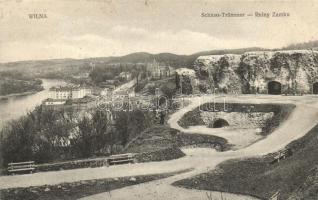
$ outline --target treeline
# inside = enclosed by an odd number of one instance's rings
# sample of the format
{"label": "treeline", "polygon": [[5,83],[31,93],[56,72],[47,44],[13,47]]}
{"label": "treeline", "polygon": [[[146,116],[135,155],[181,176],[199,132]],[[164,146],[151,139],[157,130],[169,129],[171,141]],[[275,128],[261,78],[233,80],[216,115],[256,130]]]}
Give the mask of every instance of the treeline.
{"label": "treeline", "polygon": [[5,71],[0,73],[0,95],[7,95],[15,93],[20,93],[32,91],[39,91],[43,89],[42,85],[42,81],[39,79],[35,79],[20,72],[16,71]]}
{"label": "treeline", "polygon": [[318,40],[314,40],[316,41],[312,41],[301,43],[292,44],[282,48],[284,50],[290,50],[305,49],[310,49],[312,48],[317,49],[318,47]]}
{"label": "treeline", "polygon": [[111,112],[100,109],[95,109],[80,115],[71,109],[55,110],[40,106],[33,111],[17,120],[12,121],[3,128],[1,132],[1,162],[3,166],[10,162],[19,162],[29,160],[33,160],[40,163],[52,162],[73,159],[108,155],[120,152],[127,143],[152,124],[152,113],[143,112],[138,110],[130,112],[119,112],[110,114]]}
{"label": "treeline", "polygon": [[91,71],[89,76],[93,82],[93,83],[98,84],[109,80],[113,80],[117,81],[117,85],[126,80],[122,80],[117,76],[122,72],[130,72],[133,78],[145,73],[146,71],[146,64],[123,63],[115,63],[113,64],[101,65],[97,66]]}

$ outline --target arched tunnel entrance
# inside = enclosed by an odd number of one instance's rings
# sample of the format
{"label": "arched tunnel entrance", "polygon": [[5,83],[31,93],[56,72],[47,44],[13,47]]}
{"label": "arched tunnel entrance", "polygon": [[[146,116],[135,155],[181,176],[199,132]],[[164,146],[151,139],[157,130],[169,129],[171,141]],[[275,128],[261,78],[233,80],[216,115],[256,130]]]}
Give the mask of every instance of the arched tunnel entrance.
{"label": "arched tunnel entrance", "polygon": [[276,81],[270,81],[272,82],[268,82],[268,94],[278,95],[281,94],[281,83],[280,83]]}
{"label": "arched tunnel entrance", "polygon": [[318,94],[318,82],[317,82],[313,84],[313,94]]}
{"label": "arched tunnel entrance", "polygon": [[229,126],[229,124],[226,120],[222,119],[218,119],[213,122],[213,126],[211,127],[216,128],[221,128],[227,126]]}

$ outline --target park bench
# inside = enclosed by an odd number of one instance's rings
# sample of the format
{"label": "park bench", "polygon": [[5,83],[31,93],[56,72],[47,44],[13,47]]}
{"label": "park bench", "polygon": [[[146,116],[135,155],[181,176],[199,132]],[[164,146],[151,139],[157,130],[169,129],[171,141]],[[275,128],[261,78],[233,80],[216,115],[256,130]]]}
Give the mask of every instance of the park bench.
{"label": "park bench", "polygon": [[36,166],[35,165],[34,161],[26,161],[28,162],[23,162],[9,163],[8,166],[8,172],[12,174],[17,173],[15,172],[20,172],[29,171],[31,173],[34,171]]}
{"label": "park bench", "polygon": [[108,158],[108,162],[110,165],[123,164],[130,163],[134,163],[134,160],[135,154],[129,153],[125,154],[122,154],[112,155]]}
{"label": "park bench", "polygon": [[274,193],[269,199],[270,200],[279,200],[280,198],[279,199],[280,194],[280,191],[278,191]]}
{"label": "park bench", "polygon": [[276,162],[279,163],[281,159],[282,160],[286,158],[287,157],[288,157],[292,155],[292,150],[290,149],[285,149],[278,151],[278,152],[274,157],[274,158],[271,163],[272,163],[272,164]]}

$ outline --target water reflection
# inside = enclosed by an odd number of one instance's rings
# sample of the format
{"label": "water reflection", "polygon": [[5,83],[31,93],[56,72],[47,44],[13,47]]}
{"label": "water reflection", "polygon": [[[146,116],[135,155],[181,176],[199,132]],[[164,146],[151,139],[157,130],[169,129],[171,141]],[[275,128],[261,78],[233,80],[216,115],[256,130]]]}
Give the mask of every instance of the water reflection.
{"label": "water reflection", "polygon": [[48,98],[49,92],[49,88],[55,86],[59,85],[63,85],[67,84],[64,81],[58,80],[42,79],[43,83],[44,90],[40,92],[33,94],[21,96],[15,96],[0,100],[0,129],[2,128],[5,123],[12,119],[16,119],[21,116],[25,114],[29,111],[33,110],[36,106],[41,104],[42,100]]}

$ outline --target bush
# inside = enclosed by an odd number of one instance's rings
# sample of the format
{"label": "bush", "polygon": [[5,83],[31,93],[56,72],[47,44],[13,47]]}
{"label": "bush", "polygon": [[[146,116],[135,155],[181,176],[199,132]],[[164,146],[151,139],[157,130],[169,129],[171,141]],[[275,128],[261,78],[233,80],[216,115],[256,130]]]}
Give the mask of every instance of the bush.
{"label": "bush", "polygon": [[181,127],[186,128],[190,126],[205,125],[205,124],[202,119],[200,114],[200,110],[198,109],[194,109],[194,110],[187,112],[178,122],[178,123]]}
{"label": "bush", "polygon": [[185,156],[185,155],[180,149],[175,147],[170,147],[172,148],[167,148],[159,150],[147,152],[141,153],[136,155],[136,159],[138,162],[142,162],[159,161],[170,160],[179,158]]}

